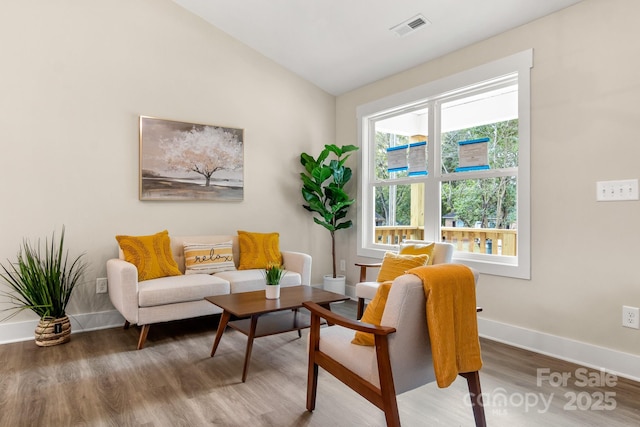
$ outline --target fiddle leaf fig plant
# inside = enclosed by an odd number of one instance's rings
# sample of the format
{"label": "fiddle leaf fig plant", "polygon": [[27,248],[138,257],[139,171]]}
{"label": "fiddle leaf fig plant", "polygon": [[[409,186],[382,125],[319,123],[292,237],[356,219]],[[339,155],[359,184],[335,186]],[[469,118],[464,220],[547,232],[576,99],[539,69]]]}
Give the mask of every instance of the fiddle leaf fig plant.
{"label": "fiddle leaf fig plant", "polygon": [[306,153],[301,153],[300,160],[306,171],[301,173],[302,185],[302,195],[305,201],[304,208],[314,214],[313,221],[325,228],[331,233],[333,278],[337,277],[335,245],[335,231],[342,229],[348,229],[353,225],[351,220],[345,220],[349,207],[356,201],[344,189],[345,185],[349,182],[352,176],[352,169],[344,165],[350,154],[360,148],[351,144],[340,147],[334,144],[327,144],[318,156],[317,159]]}

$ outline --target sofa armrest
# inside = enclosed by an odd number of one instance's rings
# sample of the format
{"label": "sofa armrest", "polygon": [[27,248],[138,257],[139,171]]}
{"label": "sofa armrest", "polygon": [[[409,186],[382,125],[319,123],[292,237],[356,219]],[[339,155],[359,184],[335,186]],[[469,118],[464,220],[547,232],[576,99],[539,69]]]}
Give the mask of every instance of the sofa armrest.
{"label": "sofa armrest", "polygon": [[353,320],[340,315],[329,310],[311,301],[303,302],[303,306],[310,311],[312,316],[318,316],[326,320],[329,325],[336,325],[356,331],[374,334],[375,335],[388,335],[397,331],[394,327],[380,326]]}
{"label": "sofa armrest", "polygon": [[138,324],[138,275],[137,268],[132,264],[121,259],[109,259],[106,266],[108,285],[108,291],[110,299],[115,308],[120,312],[127,321],[133,324]]}
{"label": "sofa armrest", "polygon": [[356,266],[360,267],[360,273],[359,282],[366,282],[366,276],[368,267],[369,268],[380,268],[382,265],[381,261],[376,263],[355,263]]}
{"label": "sofa armrest", "polygon": [[309,286],[311,281],[311,275],[312,257],[309,255],[304,253],[288,251],[281,251],[283,259],[283,264],[286,270],[288,270],[299,273],[301,276],[301,285],[305,285]]}

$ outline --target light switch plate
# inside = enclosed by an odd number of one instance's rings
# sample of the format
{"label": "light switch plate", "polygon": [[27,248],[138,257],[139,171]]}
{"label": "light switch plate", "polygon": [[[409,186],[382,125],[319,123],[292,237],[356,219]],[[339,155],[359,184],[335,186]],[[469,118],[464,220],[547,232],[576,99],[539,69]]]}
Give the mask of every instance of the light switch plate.
{"label": "light switch plate", "polygon": [[596,187],[596,201],[618,201],[639,200],[638,193],[638,179],[632,179],[628,180],[606,181],[598,181]]}

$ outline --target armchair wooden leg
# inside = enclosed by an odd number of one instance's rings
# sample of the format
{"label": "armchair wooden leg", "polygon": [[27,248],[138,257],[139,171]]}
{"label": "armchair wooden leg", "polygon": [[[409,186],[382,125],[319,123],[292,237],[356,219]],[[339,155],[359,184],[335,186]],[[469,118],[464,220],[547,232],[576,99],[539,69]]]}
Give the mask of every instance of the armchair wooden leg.
{"label": "armchair wooden leg", "polygon": [[145,324],[147,325],[142,325],[137,348],[139,350],[143,348],[145,343],[150,326],[149,324]]}
{"label": "armchair wooden leg", "polygon": [[363,298],[358,298],[357,307],[357,313],[356,320],[360,320],[363,314],[364,310],[364,305],[365,299]]}
{"label": "armchair wooden leg", "polygon": [[315,409],[318,379],[318,366],[315,360],[315,352],[319,350],[320,318],[315,314],[311,314],[311,323],[309,339],[308,362],[307,396],[306,406],[308,411],[311,412]]}
{"label": "armchair wooden leg", "polygon": [[308,374],[307,401],[306,405],[309,412],[312,412],[315,408],[316,402],[317,388],[318,370],[318,366],[315,364],[309,366]]}
{"label": "armchair wooden leg", "polygon": [[473,372],[459,374],[466,378],[468,383],[468,386],[476,427],[487,427],[483,403],[479,374],[478,370]]}
{"label": "armchair wooden leg", "polygon": [[124,329],[126,330],[129,329],[130,325],[130,322],[125,320],[125,322],[123,328]]}
{"label": "armchair wooden leg", "polygon": [[380,382],[380,396],[386,421],[387,427],[400,427],[400,420],[396,397],[395,389],[389,356],[388,341],[383,337],[375,335],[376,352],[378,363],[378,370]]}

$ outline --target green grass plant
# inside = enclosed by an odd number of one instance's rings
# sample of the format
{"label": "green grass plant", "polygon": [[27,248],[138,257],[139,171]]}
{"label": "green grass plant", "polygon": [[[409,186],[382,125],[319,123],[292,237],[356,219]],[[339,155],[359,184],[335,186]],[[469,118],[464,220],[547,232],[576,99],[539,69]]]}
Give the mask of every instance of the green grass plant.
{"label": "green grass plant", "polygon": [[79,283],[86,269],[86,265],[83,259],[84,254],[70,260],[68,250],[64,251],[64,235],[65,231],[63,226],[59,241],[56,241],[55,231],[50,240],[46,238],[43,250],[39,239],[35,246],[25,239],[17,255],[17,261],[6,265],[1,263],[2,271],[0,277],[11,287],[10,291],[0,291],[0,295],[4,296],[14,307],[5,310],[17,310],[2,320],[13,317],[19,312],[25,309],[31,310],[42,318],[50,317],[57,318],[66,316],[66,308],[74,289]]}

